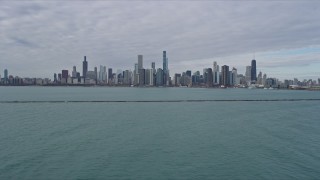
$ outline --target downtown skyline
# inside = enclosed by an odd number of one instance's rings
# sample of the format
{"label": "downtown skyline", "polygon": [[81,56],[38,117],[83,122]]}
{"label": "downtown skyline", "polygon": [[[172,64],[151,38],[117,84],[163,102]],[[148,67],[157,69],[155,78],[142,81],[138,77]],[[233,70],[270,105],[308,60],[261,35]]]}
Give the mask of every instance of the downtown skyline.
{"label": "downtown skyline", "polygon": [[[0,1],[0,8],[0,52],[1,56],[0,70],[8,69],[9,73],[23,77],[52,77],[51,72],[58,72],[62,67],[71,70],[72,66],[80,67],[79,59],[85,55],[90,58],[89,68],[102,65],[116,69],[132,69],[132,64],[137,54],[143,54],[145,65],[154,62],[162,63],[162,58],[158,52],[164,49],[170,52],[170,74],[179,73],[187,69],[200,70],[207,67],[216,61],[221,65],[226,64],[232,67],[237,67],[239,73],[244,74],[249,61],[255,56],[258,60],[257,71],[265,72],[271,77],[276,77],[281,80],[294,78],[305,79],[315,79],[319,78],[320,40],[320,24],[317,19],[320,15],[319,11],[320,3],[316,1],[302,2],[275,1],[269,2],[254,2],[250,1],[234,2],[210,2],[206,1],[196,2],[192,1],[152,2],[126,1],[118,2],[110,1],[106,2],[96,1],[91,3],[78,1],[76,3],[52,1],[48,2],[22,2]],[[269,9],[274,10],[271,14]]]}

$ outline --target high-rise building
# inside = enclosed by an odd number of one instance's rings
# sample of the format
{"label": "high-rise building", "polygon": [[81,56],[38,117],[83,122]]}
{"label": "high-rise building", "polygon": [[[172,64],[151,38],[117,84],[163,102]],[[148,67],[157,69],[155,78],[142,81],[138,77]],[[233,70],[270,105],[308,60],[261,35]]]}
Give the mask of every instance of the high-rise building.
{"label": "high-rise building", "polygon": [[237,85],[239,81],[237,80],[238,74],[237,73],[237,69],[234,67],[233,66],[232,73],[232,82],[231,80],[232,84],[231,82],[232,85]]}
{"label": "high-rise building", "polygon": [[257,81],[256,65],[256,61],[254,58],[251,62],[251,82],[254,83]]}
{"label": "high-rise building", "polygon": [[155,62],[152,62],[151,64],[151,68],[153,69],[153,71],[157,70],[155,68]]}
{"label": "high-rise building", "polygon": [[109,84],[111,84],[113,80],[113,77],[112,68],[108,68],[108,80]]}
{"label": "high-rise building", "polygon": [[251,82],[251,66],[246,66],[245,78],[248,84],[249,83]]}
{"label": "high-rise building", "polygon": [[145,84],[145,69],[139,69],[139,84],[140,86],[144,86]]}
{"label": "high-rise building", "polygon": [[4,81],[7,85],[8,81],[8,70],[6,68],[4,71]]}
{"label": "high-rise building", "polygon": [[154,76],[153,69],[146,69],[145,74],[145,84],[149,86],[153,86],[154,82],[153,83],[154,79]]}
{"label": "high-rise building", "polygon": [[221,84],[225,86],[228,86],[229,84],[229,80],[230,82],[229,77],[229,66],[225,65],[223,67],[222,65],[221,78],[221,82],[222,80]]}
{"label": "high-rise building", "polygon": [[163,70],[160,68],[157,69],[156,78],[156,86],[163,86]]}
{"label": "high-rise building", "polygon": [[176,73],[174,77],[174,85],[176,86],[180,86],[181,84],[180,85],[181,74],[180,73]]}
{"label": "high-rise building", "polygon": [[77,75],[76,66],[73,66],[72,77],[73,78],[75,78]]}
{"label": "high-rise building", "polygon": [[86,56],[84,56],[83,67],[83,77],[86,78],[86,76],[88,69],[88,62],[86,60]]}
{"label": "high-rise building", "polygon": [[96,84],[97,84],[98,74],[97,67],[94,67],[95,79],[94,79]]}
{"label": "high-rise building", "polygon": [[169,75],[168,64],[168,60],[167,56],[166,51],[163,51],[163,83],[165,86],[168,85],[169,81]]}
{"label": "high-rise building", "polygon": [[138,55],[138,69],[143,69],[143,55]]}
{"label": "high-rise building", "polygon": [[220,84],[220,80],[219,82],[220,79],[219,74],[220,76],[219,69],[219,64],[218,66],[216,61],[214,61],[213,66],[213,84],[217,85]]}
{"label": "high-rise building", "polygon": [[54,73],[54,82],[57,82],[57,75],[58,74]]}
{"label": "high-rise building", "polygon": [[62,70],[62,78],[63,78],[67,79],[68,77],[68,70]]}
{"label": "high-rise building", "polygon": [[191,77],[192,72],[190,71],[192,70],[187,70],[186,73],[187,76]]}
{"label": "high-rise building", "polygon": [[211,68],[207,68],[207,72],[206,70],[207,75],[207,79],[206,84],[208,87],[212,87],[213,85],[213,72]]}

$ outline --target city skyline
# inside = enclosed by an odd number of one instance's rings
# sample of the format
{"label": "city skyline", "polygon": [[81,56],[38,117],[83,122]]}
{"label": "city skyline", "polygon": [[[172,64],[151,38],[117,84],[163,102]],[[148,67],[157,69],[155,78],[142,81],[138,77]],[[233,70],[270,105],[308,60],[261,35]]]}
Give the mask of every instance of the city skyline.
{"label": "city skyline", "polygon": [[[10,74],[17,75],[21,77],[46,77],[53,78],[51,72],[57,72],[66,67],[70,72],[73,66],[81,67],[81,60],[84,54],[90,58],[89,70],[101,65],[115,69],[132,69],[132,62],[136,62],[136,56],[142,54],[144,59],[144,64],[150,64],[156,61],[156,68],[161,67],[164,58],[158,52],[164,49],[170,53],[170,76],[189,69],[202,71],[203,68],[211,67],[212,62],[216,61],[221,65],[227,64],[230,68],[236,67],[239,73],[244,74],[249,63],[253,59],[254,53],[258,62],[256,73],[265,72],[271,77],[275,77],[281,80],[294,78],[305,79],[315,79],[319,78],[320,40],[319,23],[317,19],[320,15],[319,11],[320,3],[315,1],[303,2],[290,2],[285,1],[259,2],[246,1],[238,2],[210,2],[206,1],[196,2],[192,1],[182,2],[177,1],[153,2],[126,1],[118,2],[110,1],[106,2],[96,1],[91,3],[78,1],[74,3],[69,2],[61,3],[55,1],[45,2],[22,2],[0,1],[0,8],[0,52],[1,56],[0,70],[8,69]],[[273,10],[271,15],[269,9]]]}

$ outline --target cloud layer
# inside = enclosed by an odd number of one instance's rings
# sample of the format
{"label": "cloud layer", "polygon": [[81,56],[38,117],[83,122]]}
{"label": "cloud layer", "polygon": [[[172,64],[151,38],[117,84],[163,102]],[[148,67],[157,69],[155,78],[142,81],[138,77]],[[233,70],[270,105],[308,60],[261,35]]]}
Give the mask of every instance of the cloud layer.
{"label": "cloud layer", "polygon": [[[238,1],[154,1],[150,2],[144,1],[95,1],[91,2],[79,1],[64,2],[60,1],[39,2],[9,1],[0,1],[0,70],[8,67],[10,74],[22,76],[52,77],[52,73],[59,72],[63,69],[71,69],[74,64],[80,70],[83,56],[87,55],[90,69],[101,64],[111,68],[132,69],[138,54],[144,54],[144,66],[149,67],[151,62],[155,60],[157,67],[161,66],[162,51],[167,50],[169,58],[169,67],[172,73],[189,69],[202,71],[202,68],[211,67],[214,60],[219,63],[237,67],[241,73],[250,62],[255,52],[259,69],[269,74],[282,67],[275,75],[285,78],[289,78],[288,67],[301,67],[297,73],[301,78],[305,74],[309,77],[320,76],[318,72],[311,73],[310,67],[319,66],[320,34],[320,3],[316,1],[301,2],[297,1]],[[315,51],[307,51],[311,48]]]}

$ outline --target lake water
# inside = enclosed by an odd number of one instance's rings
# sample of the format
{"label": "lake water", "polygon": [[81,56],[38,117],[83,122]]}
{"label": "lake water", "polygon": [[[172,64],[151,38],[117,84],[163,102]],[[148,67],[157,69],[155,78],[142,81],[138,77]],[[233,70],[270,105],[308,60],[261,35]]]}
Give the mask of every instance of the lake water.
{"label": "lake water", "polygon": [[[311,91],[224,89],[186,88],[118,88],[96,87],[0,87],[0,179],[320,179],[320,91]],[[194,101],[192,100],[239,100],[237,101]],[[260,101],[243,101],[245,100],[262,100]],[[265,100],[282,100],[280,101],[263,101]]]}

